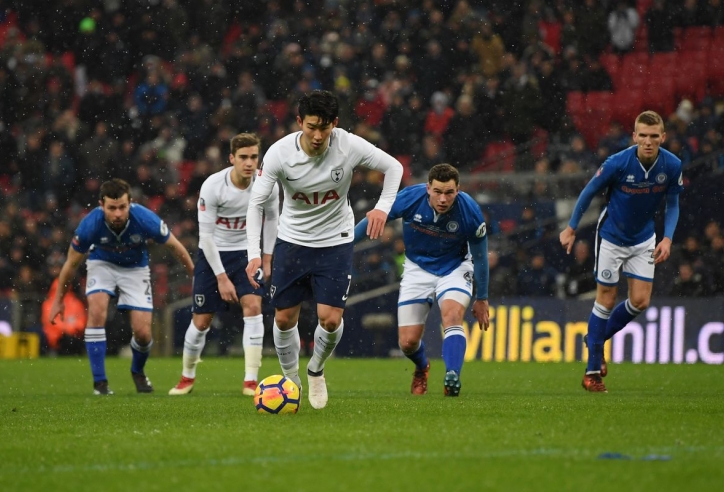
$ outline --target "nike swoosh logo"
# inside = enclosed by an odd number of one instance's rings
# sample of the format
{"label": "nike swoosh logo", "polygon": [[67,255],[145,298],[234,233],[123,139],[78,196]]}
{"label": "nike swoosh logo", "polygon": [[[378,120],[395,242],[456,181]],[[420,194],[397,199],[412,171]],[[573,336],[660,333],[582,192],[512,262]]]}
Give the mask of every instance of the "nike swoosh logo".
{"label": "nike swoosh logo", "polygon": [[301,177],[295,178],[289,178],[287,175],[286,180],[289,181],[295,181],[301,179]]}

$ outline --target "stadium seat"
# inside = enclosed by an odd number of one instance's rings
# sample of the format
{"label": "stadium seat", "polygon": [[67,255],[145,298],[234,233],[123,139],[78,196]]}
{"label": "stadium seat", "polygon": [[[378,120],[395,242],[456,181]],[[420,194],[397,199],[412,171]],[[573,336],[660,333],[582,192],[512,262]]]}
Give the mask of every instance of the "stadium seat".
{"label": "stadium seat", "polygon": [[605,91],[593,91],[588,93],[586,98],[587,118],[589,122],[593,122],[597,125],[602,125],[607,126],[610,122],[612,115],[612,111],[611,109],[613,97],[613,92]]}
{"label": "stadium seat", "polygon": [[651,77],[650,81],[648,85],[648,89],[645,93],[644,106],[659,113],[664,119],[675,110],[677,102],[676,95],[677,84],[675,78],[673,76],[663,76]]}
{"label": "stadium seat", "polygon": [[585,114],[586,109],[586,105],[585,94],[581,91],[571,91],[567,93],[566,100],[566,110],[569,115],[574,118],[579,117]]}
{"label": "stadium seat", "polygon": [[619,55],[612,53],[603,53],[599,56],[599,60],[601,64],[606,70],[611,78],[615,88],[619,88],[619,79],[621,68],[621,64]]}
{"label": "stadium seat", "polygon": [[179,181],[179,193],[185,196],[187,188],[195,167],[196,163],[193,161],[183,161],[178,165]]}
{"label": "stadium seat", "polygon": [[156,196],[152,196],[147,199],[147,208],[157,213],[164,202],[164,195],[157,195]]}
{"label": "stadium seat", "polygon": [[706,94],[707,71],[710,60],[707,60],[707,52],[697,51],[691,52],[682,52],[679,59],[678,68],[679,69],[676,73],[676,81],[677,89],[676,94],[679,99],[688,98],[692,100],[695,104],[701,101]]}
{"label": "stadium seat", "polygon": [[712,29],[707,26],[690,26],[682,30],[681,49],[683,51],[691,51],[708,50],[711,45],[712,39]]}
{"label": "stadium seat", "polygon": [[503,140],[488,144],[483,154],[483,159],[481,164],[475,168],[473,172],[514,172],[516,151],[513,143],[508,140]]}
{"label": "stadium seat", "polygon": [[710,95],[714,97],[724,97],[724,51],[712,48],[709,55],[708,74],[708,84]]}
{"label": "stadium seat", "polygon": [[614,92],[612,107],[612,119],[617,121],[622,124],[624,128],[628,128],[632,127],[634,120],[642,111],[644,107],[643,100],[643,91],[640,90],[636,91],[625,89]]}

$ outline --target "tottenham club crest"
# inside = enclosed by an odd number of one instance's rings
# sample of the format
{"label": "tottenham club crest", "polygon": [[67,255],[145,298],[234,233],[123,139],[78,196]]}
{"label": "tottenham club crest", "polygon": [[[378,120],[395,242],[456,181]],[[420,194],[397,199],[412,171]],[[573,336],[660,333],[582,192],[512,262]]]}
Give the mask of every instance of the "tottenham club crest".
{"label": "tottenham club crest", "polygon": [[335,183],[339,183],[342,179],[344,175],[344,169],[342,168],[336,168],[331,171],[331,178]]}
{"label": "tottenham club crest", "polygon": [[194,296],[194,301],[196,305],[196,306],[200,307],[204,305],[205,301],[205,295],[201,294],[198,294]]}

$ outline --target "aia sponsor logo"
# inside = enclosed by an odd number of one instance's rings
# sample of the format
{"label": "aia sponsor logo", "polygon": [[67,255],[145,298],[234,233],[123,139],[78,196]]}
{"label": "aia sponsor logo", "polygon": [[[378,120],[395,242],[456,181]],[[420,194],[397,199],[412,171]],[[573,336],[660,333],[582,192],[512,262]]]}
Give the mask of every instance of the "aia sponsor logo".
{"label": "aia sponsor logo", "polygon": [[307,194],[303,192],[297,192],[292,196],[292,200],[301,201],[309,205],[323,205],[330,201],[341,199],[335,189],[324,192],[319,192],[317,191]]}

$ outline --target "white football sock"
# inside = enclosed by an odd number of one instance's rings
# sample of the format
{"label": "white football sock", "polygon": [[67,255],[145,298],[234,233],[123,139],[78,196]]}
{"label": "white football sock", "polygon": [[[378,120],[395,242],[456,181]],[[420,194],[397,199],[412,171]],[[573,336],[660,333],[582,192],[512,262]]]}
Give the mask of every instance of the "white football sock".
{"label": "white football sock", "polygon": [[209,330],[200,331],[194,324],[192,319],[185,335],[183,354],[183,363],[182,376],[189,378],[194,379],[196,374],[196,366],[200,359],[201,354],[205,345],[206,336]]}
{"label": "white football sock", "polygon": [[262,354],[264,330],[263,317],[261,314],[256,316],[244,317],[243,345],[245,364],[245,372],[244,381],[257,381],[258,377],[259,369],[262,363]]}
{"label": "white football sock", "polygon": [[318,323],[314,336],[314,348],[313,355],[307,367],[308,370],[316,373],[323,370],[326,361],[333,352],[342,336],[344,325],[343,319],[339,326],[335,331],[331,332],[326,331]]}
{"label": "white football sock", "polygon": [[279,361],[284,375],[288,377],[297,383],[299,382],[299,370],[300,338],[297,324],[291,329],[282,332],[278,327],[275,320],[273,327],[274,342]]}

